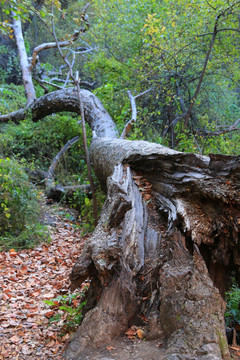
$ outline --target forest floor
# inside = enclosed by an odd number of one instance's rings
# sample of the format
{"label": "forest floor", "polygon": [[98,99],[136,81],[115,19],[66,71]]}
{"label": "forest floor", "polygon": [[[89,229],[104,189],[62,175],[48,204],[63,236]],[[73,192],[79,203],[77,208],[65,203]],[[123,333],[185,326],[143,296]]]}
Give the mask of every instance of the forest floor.
{"label": "forest floor", "polygon": [[60,359],[70,337],[69,333],[62,334],[63,320],[50,324],[49,319],[59,313],[59,305],[52,309],[43,301],[70,294],[70,282],[69,277],[71,269],[83,246],[85,238],[75,224],[61,214],[57,213],[49,206],[45,206],[44,222],[49,225],[51,241],[40,244],[33,249],[29,249],[18,251],[14,249],[0,253],[0,306],[0,360],[45,360]]}
{"label": "forest floor", "polygon": [[[50,301],[59,297],[63,298],[71,294],[69,276],[72,268],[82,248],[87,237],[82,232],[73,220],[75,214],[70,210],[62,210],[45,205],[45,222],[49,227],[51,241],[39,245],[32,249],[18,251],[14,249],[4,252],[0,252],[0,308],[0,360],[62,360],[62,355],[68,344],[71,336],[70,332],[65,326],[67,314],[60,310],[60,302],[55,300],[54,306],[49,307],[45,301]],[[105,345],[100,349],[94,349],[80,359],[103,360],[130,360],[134,359],[143,360],[159,360],[164,359],[165,347],[164,341],[160,339],[156,341],[148,341],[139,338],[130,328],[122,338]],[[240,359],[240,352],[237,347],[232,353],[233,359]],[[61,319],[55,322],[49,322],[52,317],[61,315]],[[78,301],[78,296],[73,303]]]}

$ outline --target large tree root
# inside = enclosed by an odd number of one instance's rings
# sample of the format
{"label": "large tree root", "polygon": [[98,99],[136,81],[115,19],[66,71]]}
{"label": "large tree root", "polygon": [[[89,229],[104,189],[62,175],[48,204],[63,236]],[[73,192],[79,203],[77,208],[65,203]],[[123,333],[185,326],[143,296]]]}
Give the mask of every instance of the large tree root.
{"label": "large tree root", "polygon": [[[128,156],[122,155],[122,162],[130,165],[117,165],[107,184],[108,193],[99,224],[74,267],[71,277],[73,287],[78,287],[87,277],[92,279],[88,300],[88,312],[65,354],[65,359],[84,360],[91,347],[102,345],[124,333],[130,325],[139,324],[145,327],[147,338],[156,338],[163,333],[167,341],[166,359],[172,360],[209,359],[230,359],[224,328],[224,301],[209,275],[210,266],[206,265],[210,257],[213,264],[222,264],[228,270],[229,261],[239,229],[239,202],[236,198],[239,182],[239,173],[235,171],[239,166],[239,158],[215,157],[211,159],[173,152],[166,157],[163,149],[150,154],[143,149],[137,154],[134,149],[130,156],[129,149],[125,149]],[[227,229],[224,216],[227,211],[231,216]],[[237,185],[233,187],[233,178]],[[183,173],[187,166],[189,171]],[[107,172],[106,166],[102,171]]]}

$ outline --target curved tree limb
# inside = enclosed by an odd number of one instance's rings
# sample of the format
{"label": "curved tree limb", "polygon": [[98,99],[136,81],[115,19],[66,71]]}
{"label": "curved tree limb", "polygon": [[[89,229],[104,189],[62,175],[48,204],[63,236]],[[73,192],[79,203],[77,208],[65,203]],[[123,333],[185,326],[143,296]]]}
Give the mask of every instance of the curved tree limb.
{"label": "curved tree limb", "polygon": [[132,117],[130,121],[128,121],[124,128],[120,137],[124,139],[132,128],[133,128],[135,121],[136,123],[137,117],[137,109],[135,100],[145,94],[152,90],[152,88],[149,89],[135,96],[133,96],[130,90],[127,91],[130,101],[132,112]]}
{"label": "curved tree limb", "polygon": [[[0,115],[0,122],[6,122],[11,121],[18,123],[23,120],[30,115],[33,121],[37,121],[45,117],[45,116],[64,111],[68,111],[76,113],[80,115],[79,102],[76,89],[72,88],[66,88],[68,89],[63,89],[44,95],[22,109],[5,115]],[[93,131],[95,137],[118,137],[118,133],[115,124],[110,116],[104,108],[100,100],[91,92],[82,88],[80,92],[83,104],[85,116]]]}
{"label": "curved tree limb", "polygon": [[48,170],[48,175],[46,180],[44,181],[48,183],[54,181],[54,174],[57,167],[61,159],[69,148],[77,142],[79,141],[79,136],[76,136],[67,142],[61,149],[55,157],[52,162]]}

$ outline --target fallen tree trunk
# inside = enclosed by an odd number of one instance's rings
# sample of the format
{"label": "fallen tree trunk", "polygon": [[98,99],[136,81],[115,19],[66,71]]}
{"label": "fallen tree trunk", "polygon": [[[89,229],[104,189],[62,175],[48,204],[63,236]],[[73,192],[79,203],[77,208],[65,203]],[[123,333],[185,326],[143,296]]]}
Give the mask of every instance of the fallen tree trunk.
{"label": "fallen tree trunk", "polygon": [[[37,121],[45,117],[45,116],[64,111],[74,112],[80,115],[80,112],[78,96],[76,89],[72,88],[68,88],[49,93],[44,95],[28,105],[24,108],[5,115],[0,115],[0,122],[7,122],[11,121],[18,123],[23,120],[30,115],[33,121]],[[114,137],[118,136],[118,132],[116,131],[116,127],[110,116],[104,108],[102,104],[94,94],[87,90],[81,88],[80,92],[82,101],[83,101],[86,119],[91,127],[93,132],[99,136],[104,137]]]}
{"label": "fallen tree trunk", "polygon": [[89,306],[94,308],[87,313],[66,354],[67,359],[84,359],[88,350],[89,344],[101,345],[124,332],[129,326],[141,322],[141,317],[148,320],[142,323],[146,328],[147,338],[155,338],[163,331],[168,343],[166,359],[229,359],[224,326],[224,302],[221,296],[225,290],[226,277],[239,262],[239,248],[238,244],[240,224],[239,191],[240,169],[240,157],[233,157],[213,155],[209,157],[192,154],[183,154],[158,145],[140,141],[133,142],[113,139],[100,139],[93,140],[91,151],[93,166],[108,193],[99,224],[74,267],[71,276],[73,287],[78,287],[87,277],[92,279]]}
{"label": "fallen tree trunk", "polygon": [[[91,279],[86,312],[83,322],[70,344],[65,354],[66,359],[79,360],[91,355],[92,347],[102,345],[125,332],[129,326],[139,324],[144,327],[148,339],[164,336],[167,343],[166,360],[209,359],[230,359],[224,330],[224,302],[222,296],[224,294],[228,276],[235,270],[239,270],[240,261],[239,240],[240,218],[239,196],[240,186],[240,157],[217,155],[203,156],[178,152],[159,145],[141,141],[130,141],[119,139],[114,123],[97,98],[87,90],[80,90],[86,118],[93,131],[93,139],[91,147],[91,157],[94,170],[107,194],[107,198],[102,210],[101,218],[93,234],[72,270],[71,279],[73,288],[78,287],[87,278]],[[67,89],[43,96],[29,108],[35,120],[53,112],[65,110],[78,112],[77,95],[73,89]]]}

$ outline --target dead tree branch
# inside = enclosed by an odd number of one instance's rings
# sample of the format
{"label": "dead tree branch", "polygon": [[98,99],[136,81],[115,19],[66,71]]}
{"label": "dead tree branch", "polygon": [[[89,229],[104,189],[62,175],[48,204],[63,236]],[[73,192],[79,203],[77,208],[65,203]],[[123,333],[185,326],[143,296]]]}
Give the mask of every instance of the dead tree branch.
{"label": "dead tree branch", "polygon": [[194,134],[198,134],[204,136],[217,136],[221,135],[234,131],[240,131],[240,127],[239,129],[238,125],[240,122],[240,117],[234,124],[226,128],[216,131],[211,131],[199,129],[193,131]]}
{"label": "dead tree branch", "polygon": [[61,159],[69,148],[75,144],[79,139],[79,136],[76,136],[67,142],[58,153],[53,160],[48,170],[48,179],[45,180],[49,180],[54,181],[54,174],[57,167]]}
{"label": "dead tree branch", "polygon": [[130,121],[128,121],[124,128],[120,137],[120,138],[124,139],[132,128],[136,122],[137,118],[137,114],[136,99],[144,95],[152,90],[152,88],[149,89],[135,96],[133,96],[130,90],[127,91],[130,101],[132,112],[132,117]]}
{"label": "dead tree branch", "polygon": [[[86,26],[82,27],[81,27],[77,30],[75,30],[70,39],[65,41],[59,42],[56,41],[54,42],[45,43],[41,44],[34,48],[32,55],[31,63],[31,67],[32,69],[35,65],[37,60],[38,54],[44,50],[50,49],[53,48],[60,48],[71,45],[74,42],[79,38],[79,36],[83,34],[88,30],[89,26],[88,20],[85,14],[88,7],[91,4],[87,3],[83,10],[82,14],[82,18]],[[50,31],[49,27],[47,27],[50,32],[54,37],[54,33]]]}
{"label": "dead tree branch", "polygon": [[[73,71],[73,66],[74,58],[72,63],[71,65],[69,61],[67,58],[63,53],[58,41],[55,31],[54,24],[54,18],[52,21],[52,30],[57,46],[59,52],[62,58],[68,67],[69,69],[69,74],[77,89],[77,93],[78,97],[81,119],[83,139],[86,161],[88,175],[88,179],[91,187],[93,202],[93,213],[95,221],[95,225],[97,225],[98,218],[97,205],[97,201],[94,182],[93,181],[91,167],[89,152],[87,144],[86,127],[85,123],[85,119],[84,108],[80,89],[78,71],[76,74],[76,78],[74,78]],[[85,12],[89,5],[88,3],[84,8],[82,18],[85,19]]]}

